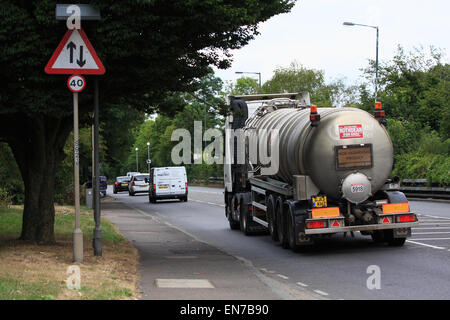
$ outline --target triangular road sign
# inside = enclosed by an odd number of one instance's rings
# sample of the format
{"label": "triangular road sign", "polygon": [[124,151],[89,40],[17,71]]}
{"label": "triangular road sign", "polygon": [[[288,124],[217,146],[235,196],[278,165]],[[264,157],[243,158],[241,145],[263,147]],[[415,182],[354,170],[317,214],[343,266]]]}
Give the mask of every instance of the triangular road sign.
{"label": "triangular road sign", "polygon": [[51,74],[83,74],[100,75],[105,73],[105,69],[92,46],[86,35],[82,29],[73,29],[67,31],[60,43],[47,64],[45,68],[45,72]]}

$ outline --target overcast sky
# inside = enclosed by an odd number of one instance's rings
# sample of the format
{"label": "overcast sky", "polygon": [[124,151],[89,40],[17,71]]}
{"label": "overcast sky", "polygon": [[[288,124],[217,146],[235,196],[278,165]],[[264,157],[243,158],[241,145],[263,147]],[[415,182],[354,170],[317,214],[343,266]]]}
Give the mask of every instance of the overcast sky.
{"label": "overcast sky", "polygon": [[376,45],[376,29],[354,26],[353,27],[343,26],[344,21],[380,26],[379,60],[388,60],[392,58],[399,43],[408,51],[421,45],[427,48],[431,45],[444,49],[445,61],[449,62],[450,34],[450,0],[298,0],[290,13],[278,15],[263,23],[259,27],[260,35],[243,48],[232,52],[234,58],[232,68],[225,70],[215,70],[217,75],[225,81],[235,81],[241,75],[235,75],[235,71],[261,72],[263,83],[271,78],[276,67],[288,67],[294,60],[308,68],[324,70],[328,81],[337,78],[345,78],[348,85],[360,80],[360,69],[368,65],[368,59],[375,59]]}

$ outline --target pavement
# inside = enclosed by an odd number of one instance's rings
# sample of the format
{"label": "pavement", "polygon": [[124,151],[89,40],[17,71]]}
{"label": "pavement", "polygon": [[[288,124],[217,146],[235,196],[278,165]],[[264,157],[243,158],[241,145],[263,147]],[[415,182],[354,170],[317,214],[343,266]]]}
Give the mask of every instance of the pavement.
{"label": "pavement", "polygon": [[109,197],[102,201],[102,215],[115,224],[126,238],[138,249],[140,256],[140,287],[142,299],[155,300],[159,299],[168,300],[269,300],[292,299],[318,299],[304,290],[293,290],[266,276],[245,259],[236,257],[200,240],[194,236],[161,219],[155,214],[149,211],[145,212],[127,205],[116,198]]}

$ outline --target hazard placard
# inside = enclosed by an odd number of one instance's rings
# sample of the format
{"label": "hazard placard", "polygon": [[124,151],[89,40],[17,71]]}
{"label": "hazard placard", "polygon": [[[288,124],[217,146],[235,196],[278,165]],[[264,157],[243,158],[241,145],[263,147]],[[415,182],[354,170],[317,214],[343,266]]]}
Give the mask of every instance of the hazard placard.
{"label": "hazard placard", "polygon": [[45,68],[45,72],[51,74],[83,74],[100,75],[105,73],[105,69],[87,37],[83,29],[73,29],[67,31],[60,43],[47,64]]}

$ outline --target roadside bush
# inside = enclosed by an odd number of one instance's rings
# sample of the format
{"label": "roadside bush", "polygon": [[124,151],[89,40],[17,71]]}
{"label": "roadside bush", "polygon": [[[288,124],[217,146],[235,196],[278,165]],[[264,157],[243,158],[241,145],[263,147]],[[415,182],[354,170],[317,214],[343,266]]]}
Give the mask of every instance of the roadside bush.
{"label": "roadside bush", "polygon": [[11,205],[12,201],[12,197],[10,193],[4,188],[0,187],[0,208],[7,208]]}

